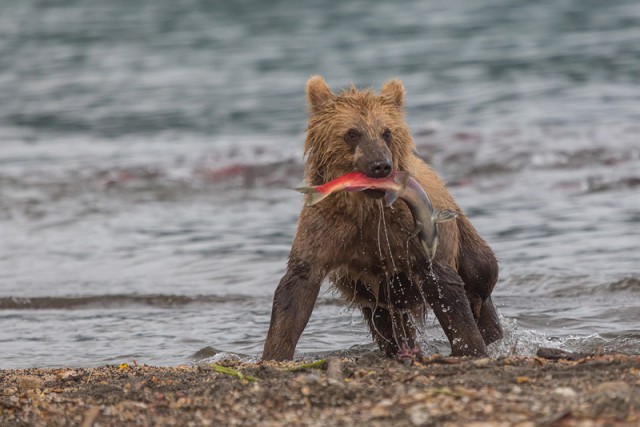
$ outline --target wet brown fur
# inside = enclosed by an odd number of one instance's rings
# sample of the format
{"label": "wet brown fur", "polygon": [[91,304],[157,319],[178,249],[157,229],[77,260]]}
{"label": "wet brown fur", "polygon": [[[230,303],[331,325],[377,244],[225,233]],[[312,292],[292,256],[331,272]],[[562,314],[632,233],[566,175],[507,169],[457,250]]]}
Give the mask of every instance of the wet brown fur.
{"label": "wet brown fur", "polygon": [[[490,295],[497,279],[498,269],[493,252],[476,231],[450,195],[444,183],[430,167],[414,154],[414,144],[403,114],[404,89],[399,79],[386,82],[379,94],[352,87],[335,96],[320,76],[314,76],[307,83],[310,116],[305,145],[306,164],[305,179],[313,185],[319,185],[354,170],[359,151],[345,142],[345,133],[352,128],[361,130],[373,149],[390,150],[394,170],[406,170],[425,188],[435,208],[455,210],[460,214],[456,221],[440,224],[439,244],[432,270],[417,238],[412,237],[413,220],[407,206],[399,201],[389,208],[362,193],[336,193],[317,205],[302,209],[289,260],[289,268],[276,290],[270,328],[263,355],[264,359],[289,359],[308,320],[322,280],[327,276],[349,304],[361,308],[375,340],[389,357],[405,347],[417,348],[415,328],[424,318],[427,308],[432,307],[451,343],[453,353],[459,355],[484,355],[487,344],[501,337],[502,332]],[[384,146],[380,136],[387,128],[391,131],[391,140]]]}

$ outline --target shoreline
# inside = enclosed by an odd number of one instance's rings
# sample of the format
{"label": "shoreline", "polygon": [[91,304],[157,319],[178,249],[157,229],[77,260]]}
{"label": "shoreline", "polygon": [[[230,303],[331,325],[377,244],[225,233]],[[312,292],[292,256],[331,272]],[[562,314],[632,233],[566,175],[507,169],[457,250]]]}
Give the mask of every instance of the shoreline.
{"label": "shoreline", "polygon": [[409,426],[535,426],[539,425],[572,426],[640,425],[640,356],[617,354],[584,357],[577,360],[550,360],[539,357],[520,357],[497,359],[475,359],[432,357],[425,362],[407,366],[398,362],[377,357],[323,359],[314,363],[282,362],[243,363],[231,360],[193,366],[159,367],[126,364],[91,368],[0,370],[0,425],[82,425],[203,425],[293,425],[316,426],[338,425]]}

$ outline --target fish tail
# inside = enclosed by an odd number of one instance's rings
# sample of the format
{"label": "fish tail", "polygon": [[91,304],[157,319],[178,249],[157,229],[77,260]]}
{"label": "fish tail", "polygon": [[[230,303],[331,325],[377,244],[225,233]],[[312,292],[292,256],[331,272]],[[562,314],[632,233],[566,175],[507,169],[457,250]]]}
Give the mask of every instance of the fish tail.
{"label": "fish tail", "polygon": [[421,243],[423,247],[423,249],[429,260],[429,261],[433,261],[433,260],[435,256],[435,250],[436,248],[434,244],[432,248],[429,246],[426,241],[421,241]]}
{"label": "fish tail", "polygon": [[441,210],[435,209],[433,213],[433,220],[436,224],[450,221],[458,217],[458,213],[452,210],[447,209],[445,210]]}
{"label": "fish tail", "polygon": [[302,179],[297,185],[288,187],[290,189],[292,189],[303,193],[307,191],[311,187],[307,182],[306,180]]}
{"label": "fish tail", "polygon": [[293,189],[307,195],[306,196],[306,206],[312,206],[321,201],[328,196],[329,193],[323,193],[319,191],[316,187],[310,186],[301,186]]}
{"label": "fish tail", "polygon": [[289,187],[292,189],[301,193],[306,194],[307,194],[313,191],[314,189],[314,188],[310,186],[306,186],[303,184],[298,185],[300,186],[294,187]]}

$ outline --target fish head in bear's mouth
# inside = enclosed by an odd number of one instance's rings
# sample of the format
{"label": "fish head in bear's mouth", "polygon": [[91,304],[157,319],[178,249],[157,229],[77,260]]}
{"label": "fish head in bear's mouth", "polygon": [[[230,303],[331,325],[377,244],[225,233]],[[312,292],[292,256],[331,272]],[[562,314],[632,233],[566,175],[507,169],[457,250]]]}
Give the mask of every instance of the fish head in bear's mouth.
{"label": "fish head in bear's mouth", "polygon": [[[371,178],[378,179],[384,179],[390,176],[392,173],[393,168],[392,163],[387,156],[380,156],[380,158],[370,162],[367,166],[360,169],[364,174]],[[368,198],[377,199],[382,199],[385,195],[385,191],[377,189],[370,189],[362,191]]]}
{"label": "fish head in bear's mouth", "polygon": [[[393,168],[392,163],[387,156],[380,156],[380,157],[363,165],[358,165],[358,169],[367,176],[374,179],[379,179],[383,180],[391,175]],[[363,191],[363,194],[369,198],[376,199],[382,199],[385,195],[385,191],[377,189],[368,189]]]}
{"label": "fish head in bear's mouth", "polygon": [[[392,173],[393,168],[391,162],[385,159],[381,160],[377,160],[368,164],[366,168],[361,168],[361,171],[370,178],[383,180],[388,178]],[[367,197],[373,199],[382,199],[385,195],[385,191],[378,189],[368,189],[363,191],[363,194]]]}

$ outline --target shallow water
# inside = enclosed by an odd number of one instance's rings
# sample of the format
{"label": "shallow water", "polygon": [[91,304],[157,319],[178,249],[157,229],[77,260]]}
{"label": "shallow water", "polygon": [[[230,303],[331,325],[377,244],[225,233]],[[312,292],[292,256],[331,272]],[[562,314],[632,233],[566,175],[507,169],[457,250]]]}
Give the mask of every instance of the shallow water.
{"label": "shallow water", "polygon": [[[501,278],[493,297],[504,317],[508,337],[491,348],[494,355],[532,354],[540,344],[578,350],[640,352],[640,124],[640,7],[633,0],[604,6],[597,2],[505,1],[402,2],[402,6],[329,1],[314,9],[289,0],[265,4],[239,1],[215,6],[193,1],[46,2],[21,0],[0,3],[0,369],[70,365],[90,366],[134,360],[143,364],[179,364],[222,351],[255,357],[260,352],[269,322],[272,293],[283,272],[303,197],[287,188],[301,180],[305,118],[303,88],[308,75],[322,73],[332,86],[381,85],[388,77],[401,77],[407,88],[407,116],[420,151],[449,182],[452,193],[496,252],[501,262]],[[342,307],[329,289],[325,289],[297,349],[301,355],[371,351],[370,339],[358,313]],[[431,315],[425,337],[428,351],[448,351],[445,338]]]}

